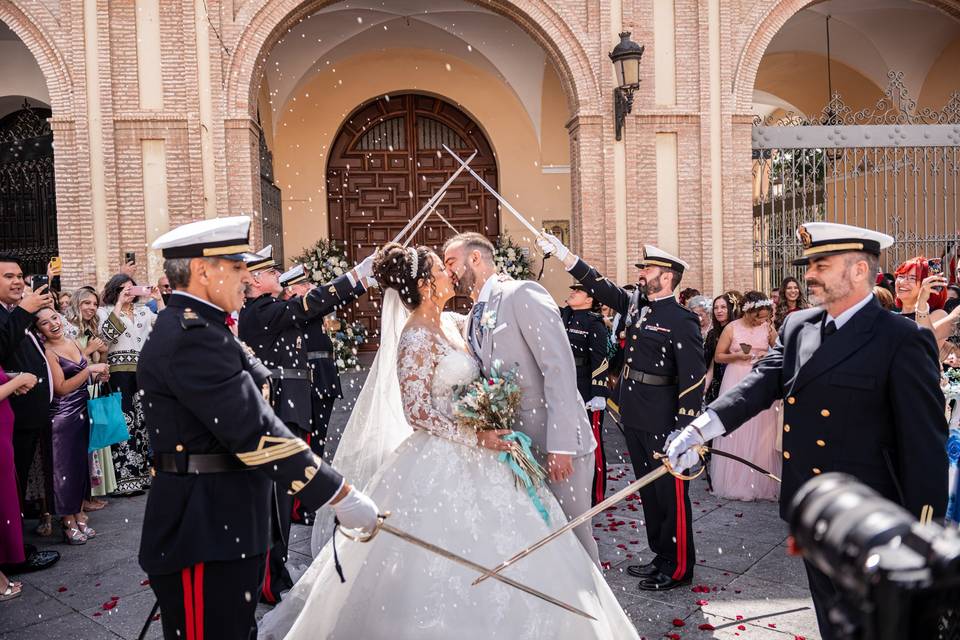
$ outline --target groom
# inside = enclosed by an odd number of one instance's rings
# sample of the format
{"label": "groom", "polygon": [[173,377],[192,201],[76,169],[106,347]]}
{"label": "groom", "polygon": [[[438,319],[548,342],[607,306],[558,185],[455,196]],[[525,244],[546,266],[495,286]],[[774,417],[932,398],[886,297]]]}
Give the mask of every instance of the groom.
{"label": "groom", "polygon": [[[458,295],[470,296],[474,302],[465,331],[465,337],[484,374],[489,374],[494,363],[500,361],[504,371],[517,366],[521,396],[516,428],[532,438],[542,464],[545,460],[549,485],[568,518],[574,518],[590,508],[595,442],[577,389],[576,372],[571,350],[557,305],[543,287],[532,281],[501,280],[497,275],[494,259],[494,247],[484,235],[472,232],[459,234],[448,240],[444,248],[444,261],[453,278]],[[586,522],[575,529],[576,535],[594,562],[599,563],[597,545],[593,537],[591,522]]]}

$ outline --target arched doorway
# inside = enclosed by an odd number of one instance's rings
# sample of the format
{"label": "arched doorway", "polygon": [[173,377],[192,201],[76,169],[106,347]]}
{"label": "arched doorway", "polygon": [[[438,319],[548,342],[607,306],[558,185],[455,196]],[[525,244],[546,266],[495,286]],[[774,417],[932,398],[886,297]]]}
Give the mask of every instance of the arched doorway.
{"label": "arched doorway", "polygon": [[[345,245],[350,259],[356,261],[392,239],[456,169],[456,163],[441,147],[446,145],[463,156],[479,151],[470,166],[496,189],[498,184],[496,158],[486,137],[477,124],[459,108],[440,98],[414,92],[377,98],[359,107],[342,126],[332,146],[327,166],[327,189],[330,238]],[[468,174],[462,173],[449,188],[437,210],[458,232],[479,231],[494,241],[500,230],[497,202]],[[416,235],[414,242],[439,249],[454,232],[439,216],[431,216]],[[348,312],[349,318],[363,321],[372,333],[378,329],[379,295],[362,297]]]}
{"label": "arched doorway", "polygon": [[53,136],[47,120],[51,114],[50,109],[32,106],[25,100],[21,108],[0,118],[0,235],[7,250],[17,257],[25,274],[44,274],[50,258],[58,254],[58,246],[54,166]]}

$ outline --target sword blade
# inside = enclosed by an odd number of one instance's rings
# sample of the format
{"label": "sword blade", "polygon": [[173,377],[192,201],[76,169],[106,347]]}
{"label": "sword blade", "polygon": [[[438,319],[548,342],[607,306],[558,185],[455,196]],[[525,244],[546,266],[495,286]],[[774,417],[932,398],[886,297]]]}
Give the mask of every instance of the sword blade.
{"label": "sword blade", "polygon": [[536,237],[541,233],[529,222],[502,196],[471,168],[467,166],[462,159],[448,147],[444,143],[443,148],[464,168],[492,195],[519,221]]}
{"label": "sword blade", "polygon": [[487,570],[471,584],[476,585],[490,578],[497,578],[498,574],[506,568],[537,550],[563,534],[595,516],[611,506],[618,503],[633,493],[669,473],[668,469],[664,464],[655,469],[604,500],[589,510],[580,515],[520,552],[491,570]]}
{"label": "sword blade", "polygon": [[474,159],[478,152],[476,151],[464,161],[457,157],[458,161],[461,165],[427,202],[423,206],[418,212],[394,238],[392,242],[398,242],[418,220],[421,216],[425,214],[440,196],[464,170],[469,170],[468,164]]}
{"label": "sword blade", "polygon": [[[408,246],[415,236],[430,217],[430,215],[436,212],[436,209],[447,193],[445,190],[441,192],[432,205],[416,226],[410,233],[406,240],[401,244],[405,247]],[[438,217],[441,214],[437,213]]]}
{"label": "sword blade", "polygon": [[704,451],[709,451],[710,454],[731,459],[747,466],[765,476],[779,483],[783,483],[781,479],[773,473],[746,459],[733,454],[722,451],[712,448],[704,447]]}
{"label": "sword blade", "polygon": [[[383,522],[379,525],[379,529],[440,556],[455,562],[480,573],[488,573],[488,568],[399,529]],[[593,616],[575,607],[509,578],[497,574],[492,577],[506,584],[561,608],[591,620],[596,620]]]}

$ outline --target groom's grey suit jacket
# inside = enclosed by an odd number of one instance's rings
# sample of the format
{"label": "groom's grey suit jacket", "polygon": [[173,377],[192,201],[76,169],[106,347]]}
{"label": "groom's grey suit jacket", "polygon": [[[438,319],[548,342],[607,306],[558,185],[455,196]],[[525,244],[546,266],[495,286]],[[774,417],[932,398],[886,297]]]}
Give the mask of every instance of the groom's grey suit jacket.
{"label": "groom's grey suit jacket", "polygon": [[[480,330],[482,334],[480,351],[477,356],[484,374],[489,374],[494,363],[500,360],[502,373],[518,366],[521,401],[515,428],[529,436],[541,453],[567,453],[578,457],[591,453],[596,446],[583,404],[577,391],[576,371],[571,348],[556,304],[548,292],[536,282],[498,279],[492,285],[491,294],[483,313]],[[468,318],[465,328],[465,337],[473,350],[472,321]]]}

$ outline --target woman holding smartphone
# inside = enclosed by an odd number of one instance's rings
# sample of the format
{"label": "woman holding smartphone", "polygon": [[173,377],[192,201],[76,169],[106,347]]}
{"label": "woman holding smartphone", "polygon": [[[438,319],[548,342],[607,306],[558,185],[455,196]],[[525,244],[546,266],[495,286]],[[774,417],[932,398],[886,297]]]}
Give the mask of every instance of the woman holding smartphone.
{"label": "woman holding smartphone", "polygon": [[122,496],[141,495],[150,485],[150,473],[151,459],[148,436],[145,428],[136,377],[136,370],[140,352],[156,320],[156,315],[139,300],[146,297],[157,299],[158,309],[164,308],[159,292],[152,287],[138,287],[133,279],[125,273],[115,274],[106,284],[101,297],[103,306],[97,310],[101,339],[108,345],[106,360],[110,367],[110,388],[122,393],[122,405],[130,435],[129,440],[112,447],[117,487],[116,494]]}

